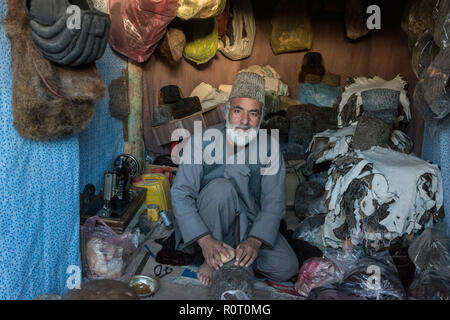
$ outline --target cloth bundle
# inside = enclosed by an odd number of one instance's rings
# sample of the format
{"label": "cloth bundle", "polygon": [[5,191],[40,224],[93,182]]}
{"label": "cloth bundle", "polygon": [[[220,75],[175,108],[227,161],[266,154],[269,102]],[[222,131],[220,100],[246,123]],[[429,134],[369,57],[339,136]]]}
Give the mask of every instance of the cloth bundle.
{"label": "cloth bundle", "polygon": [[197,65],[206,63],[209,61],[215,56],[218,49],[218,25],[216,19],[210,18],[211,19],[198,20],[186,22],[186,45],[184,49],[183,56],[187,59],[197,64]]}
{"label": "cloth bundle", "polygon": [[23,2],[28,19],[30,19],[30,26],[33,40],[46,58],[55,63],[68,66],[77,66],[90,64],[103,56],[108,40],[111,21],[108,15],[95,9],[87,0],[75,1],[79,10],[80,15],[79,20],[79,25],[77,25],[77,17],[74,16],[78,11],[70,11],[73,1],[63,0],[29,0]]}
{"label": "cloth bundle", "polygon": [[111,17],[111,27],[109,41],[112,48],[121,54],[126,56],[135,61],[141,63],[147,61],[155,50],[159,42],[166,33],[166,29],[169,24],[176,16],[178,0],[109,0],[108,7],[108,11]]}
{"label": "cloth bundle", "polygon": [[312,45],[313,33],[310,19],[308,15],[307,16],[306,4],[304,0],[293,1],[285,0],[281,0],[277,5],[274,17],[272,19],[272,29],[270,39],[271,46],[274,54],[284,53],[310,49]]}
{"label": "cloth bundle", "polygon": [[368,248],[378,250],[389,246],[393,242],[399,240],[403,236],[416,232],[432,221],[433,216],[437,214],[443,203],[443,192],[441,172],[438,167],[416,157],[404,154],[388,149],[374,147],[367,151],[357,151],[335,159],[329,172],[329,178],[326,185],[326,203],[328,211],[324,227],[324,241],[326,245],[336,248],[341,246],[346,238],[350,239],[354,245],[364,245]]}
{"label": "cloth bundle", "polygon": [[183,56],[184,49],[186,45],[186,37],[183,30],[176,28],[172,27],[168,28],[159,48],[160,51],[169,63],[169,64],[173,66],[177,64],[182,60]]}
{"label": "cloth bundle", "polygon": [[272,91],[281,96],[290,96],[289,89],[287,84],[283,83],[280,76],[274,68],[269,65],[262,67],[257,65],[253,65],[245,69],[240,70],[239,72],[252,72],[258,74],[264,78],[265,82],[265,91]]}
{"label": "cloth bundle", "polygon": [[219,50],[228,58],[232,60],[239,60],[244,59],[250,56],[252,52],[256,33],[256,25],[252,7],[251,0],[235,0],[231,2],[231,12],[232,10],[231,20],[225,34],[221,39],[219,43]]}
{"label": "cloth bundle", "polygon": [[218,16],[224,11],[226,4],[226,0],[178,0],[178,7],[176,15],[180,18],[184,20],[195,19],[205,19]]}
{"label": "cloth bundle", "polygon": [[197,96],[202,104],[202,109],[204,110],[210,107],[218,105],[224,103],[228,100],[229,94],[223,91],[216,89],[211,85],[202,81],[199,85],[194,88],[189,97]]}
{"label": "cloth bundle", "polygon": [[400,75],[390,81],[388,81],[376,76],[372,78],[360,77],[352,79],[353,82],[345,87],[341,97],[341,100],[336,103],[338,111],[338,126],[341,128],[357,122],[359,116],[363,113],[364,107],[364,103],[362,93],[363,92],[375,89],[385,89],[399,91],[399,108],[396,123],[409,123],[411,117],[410,104],[405,87],[406,83]]}
{"label": "cloth bundle", "polygon": [[365,15],[367,6],[368,8],[368,1],[362,0],[346,0],[345,3],[345,22],[346,36],[351,40],[356,40],[363,37],[371,31],[367,27]]}

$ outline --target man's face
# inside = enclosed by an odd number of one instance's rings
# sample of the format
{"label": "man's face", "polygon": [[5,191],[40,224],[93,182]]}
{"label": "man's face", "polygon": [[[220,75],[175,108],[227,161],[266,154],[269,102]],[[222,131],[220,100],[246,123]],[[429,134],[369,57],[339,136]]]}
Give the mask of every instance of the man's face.
{"label": "man's face", "polygon": [[260,121],[261,111],[261,104],[259,101],[249,98],[233,98],[230,104],[229,119],[229,123],[242,131],[246,131],[251,128],[257,129]]}
{"label": "man's face", "polygon": [[258,133],[261,115],[261,104],[259,101],[249,98],[234,98],[230,103],[229,115],[227,121],[227,136],[235,145],[243,147],[255,139]]}

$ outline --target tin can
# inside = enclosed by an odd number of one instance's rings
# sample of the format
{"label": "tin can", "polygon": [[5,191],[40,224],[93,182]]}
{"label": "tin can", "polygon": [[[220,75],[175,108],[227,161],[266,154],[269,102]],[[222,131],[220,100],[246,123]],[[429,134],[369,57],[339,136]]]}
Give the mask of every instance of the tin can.
{"label": "tin can", "polygon": [[152,204],[147,206],[147,215],[148,219],[152,221],[152,222],[156,222],[160,219],[160,215],[159,206],[155,204]]}

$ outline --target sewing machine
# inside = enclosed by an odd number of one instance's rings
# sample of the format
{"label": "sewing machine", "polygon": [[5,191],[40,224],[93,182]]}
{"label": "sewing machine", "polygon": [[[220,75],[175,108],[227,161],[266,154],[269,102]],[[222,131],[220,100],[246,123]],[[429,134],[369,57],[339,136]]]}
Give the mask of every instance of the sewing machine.
{"label": "sewing machine", "polygon": [[81,221],[83,222],[88,218],[94,215],[101,217],[106,223],[116,231],[122,232],[125,229],[144,203],[145,199],[146,189],[135,187],[131,185],[132,179],[136,177],[139,173],[139,164],[135,158],[130,155],[124,154],[117,157],[114,162],[113,170],[105,172],[103,187],[99,194],[95,196],[95,187],[92,185],[87,185],[80,197],[80,205]]}

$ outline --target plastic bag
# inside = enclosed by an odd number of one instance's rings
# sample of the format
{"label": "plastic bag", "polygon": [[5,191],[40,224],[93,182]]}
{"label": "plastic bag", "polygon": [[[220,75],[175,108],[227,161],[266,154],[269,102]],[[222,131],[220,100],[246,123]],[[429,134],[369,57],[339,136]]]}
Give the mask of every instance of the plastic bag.
{"label": "plastic bag", "polygon": [[195,19],[205,19],[218,16],[224,11],[226,4],[226,0],[178,0],[177,18],[178,17],[184,20]]}
{"label": "plastic bag", "polygon": [[449,37],[450,33],[450,0],[439,0],[435,9],[435,13],[434,13],[436,17],[434,31],[434,41],[443,49],[450,47],[450,41]]}
{"label": "plastic bag", "polygon": [[251,0],[235,0],[231,2],[231,9],[232,13],[231,18],[231,23],[229,23],[227,31],[219,43],[220,51],[227,57],[232,60],[240,60],[249,57],[252,53],[256,32],[256,27]]}
{"label": "plastic bag", "polygon": [[321,214],[315,216],[309,217],[302,221],[296,230],[293,236],[295,240],[296,239],[303,240],[310,243],[319,248],[324,248],[323,239],[323,228],[325,220],[326,214]]}
{"label": "plastic bag", "polygon": [[272,30],[270,38],[271,46],[274,54],[310,49],[312,45],[313,33],[310,19],[307,14],[304,0],[292,1],[284,0],[279,2],[274,16],[272,20]]}
{"label": "plastic bag", "polygon": [[407,291],[409,300],[450,300],[450,273],[432,270],[425,270],[416,276],[413,282],[409,287]]}
{"label": "plastic bag", "polygon": [[149,59],[165,34],[167,26],[176,16],[178,4],[178,0],[132,0],[109,0],[108,7],[108,12],[111,18],[111,25],[109,43],[113,49],[135,61],[142,63]]}
{"label": "plastic bag", "polygon": [[198,64],[203,64],[208,62],[215,56],[218,49],[218,25],[214,17],[209,19],[198,20],[186,22],[186,45],[184,49],[183,56],[187,59]]}
{"label": "plastic bag", "polygon": [[406,294],[391,256],[388,251],[383,251],[383,252],[374,254],[374,255],[361,258],[354,267],[349,272],[339,287],[347,292],[357,296],[364,297],[373,300],[402,300],[406,298]]}
{"label": "plastic bag", "polygon": [[415,74],[418,79],[421,79],[429,66],[439,51],[439,47],[434,43],[432,33],[427,29],[420,37],[413,49],[412,56],[412,67]]}
{"label": "plastic bag", "polygon": [[431,270],[450,269],[450,237],[438,226],[425,229],[420,236],[413,241],[408,250],[408,255],[410,259],[415,265],[418,270]]}
{"label": "plastic bag", "polygon": [[[431,119],[444,119],[450,112],[450,48],[447,48],[440,51],[424,73],[423,78],[417,84],[414,97],[415,106],[418,106],[425,120],[430,120],[425,112],[431,113],[432,117]],[[422,111],[425,107],[428,111]]]}
{"label": "plastic bag", "polygon": [[302,296],[307,297],[312,289],[341,281],[343,277],[343,273],[331,260],[324,258],[311,258],[304,262],[299,272],[298,279],[294,286],[298,293]]}
{"label": "plastic bag", "polygon": [[368,298],[355,296],[339,287],[339,284],[332,284],[329,285],[312,289],[308,297],[308,300],[366,300]]}
{"label": "plastic bag", "polygon": [[355,266],[358,261],[364,254],[363,248],[349,245],[345,245],[345,244],[349,242],[345,242],[342,249],[340,248],[336,249],[334,248],[327,248],[323,250],[323,255],[335,263],[345,275]]}
{"label": "plastic bag", "polygon": [[98,279],[117,279],[121,277],[126,266],[127,260],[138,247],[138,238],[135,234],[127,233],[120,236],[115,233],[103,220],[96,216],[94,216],[86,220],[83,231],[85,246],[85,266],[86,274],[89,280]]}

